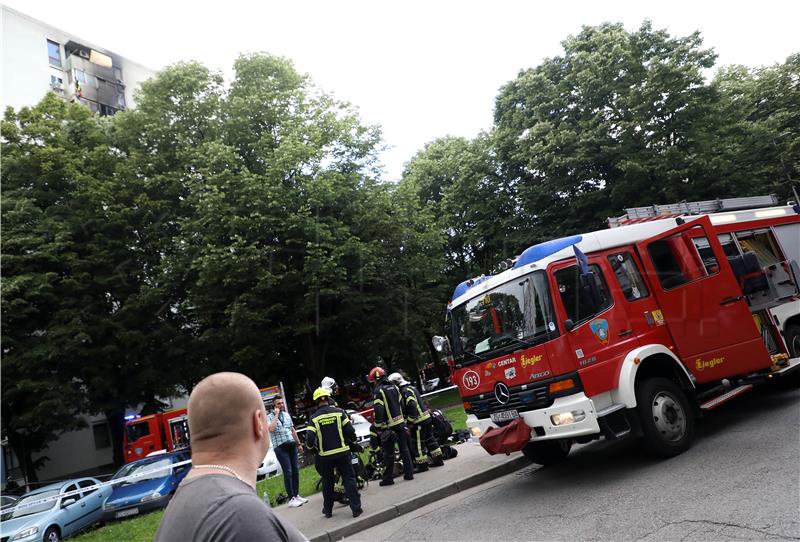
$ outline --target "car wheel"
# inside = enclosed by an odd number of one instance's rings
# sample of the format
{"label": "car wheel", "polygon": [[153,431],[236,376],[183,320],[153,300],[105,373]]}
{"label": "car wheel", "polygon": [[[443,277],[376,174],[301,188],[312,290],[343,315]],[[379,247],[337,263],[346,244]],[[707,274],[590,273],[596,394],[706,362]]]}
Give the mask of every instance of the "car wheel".
{"label": "car wheel", "polygon": [[659,377],[645,380],[636,390],[637,408],[642,427],[643,435],[642,443],[648,451],[657,456],[664,457],[671,457],[686,451],[691,445],[694,438],[694,418],[688,401],[684,392],[674,381]]}
{"label": "car wheel", "polygon": [[48,527],[43,536],[43,542],[60,542],[61,538],[59,529],[55,526]]}
{"label": "car wheel", "polygon": [[572,442],[567,439],[561,439],[557,440],[551,440],[535,442],[529,442],[522,450],[523,454],[532,462],[542,465],[549,465],[558,463],[566,459],[571,448]]}

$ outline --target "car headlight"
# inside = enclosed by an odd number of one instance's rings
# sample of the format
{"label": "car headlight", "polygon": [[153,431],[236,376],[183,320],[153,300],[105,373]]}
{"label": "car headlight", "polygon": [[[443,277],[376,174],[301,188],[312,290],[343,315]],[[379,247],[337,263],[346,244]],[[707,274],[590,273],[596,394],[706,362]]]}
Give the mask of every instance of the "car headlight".
{"label": "car headlight", "polygon": [[32,527],[28,528],[21,531],[14,536],[12,540],[16,540],[28,537],[38,533],[39,529],[37,525]]}
{"label": "car headlight", "polygon": [[140,500],[142,503],[158,499],[162,497],[161,492],[160,494],[157,490],[151,494],[143,497]]}
{"label": "car headlight", "polygon": [[115,509],[115,505],[107,502],[106,501],[103,505],[103,509],[106,510],[113,510]]}

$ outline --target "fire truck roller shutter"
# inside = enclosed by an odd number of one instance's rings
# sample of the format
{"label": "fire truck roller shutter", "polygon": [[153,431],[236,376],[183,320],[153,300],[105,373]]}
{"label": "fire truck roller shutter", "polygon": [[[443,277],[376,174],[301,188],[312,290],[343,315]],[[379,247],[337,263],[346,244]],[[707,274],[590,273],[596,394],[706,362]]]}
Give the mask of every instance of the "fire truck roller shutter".
{"label": "fire truck roller shutter", "polygon": [[659,344],[652,344],[637,348],[628,353],[621,364],[617,389],[611,392],[614,404],[623,404],[628,408],[635,408],[637,404],[635,390],[638,372],[644,369],[649,374],[652,370],[654,375],[665,376],[659,371],[672,370],[680,378],[682,387],[695,388],[689,373],[673,352],[663,345]]}

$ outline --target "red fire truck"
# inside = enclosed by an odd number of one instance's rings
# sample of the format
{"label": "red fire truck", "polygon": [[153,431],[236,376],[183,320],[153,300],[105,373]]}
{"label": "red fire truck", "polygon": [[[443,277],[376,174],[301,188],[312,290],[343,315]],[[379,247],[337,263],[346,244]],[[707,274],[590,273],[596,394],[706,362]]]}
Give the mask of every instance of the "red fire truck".
{"label": "red fire truck", "polygon": [[610,221],[612,228],[536,244],[506,263],[506,269],[493,276],[482,276],[458,284],[448,307],[448,336],[433,339],[437,350],[448,351],[453,381],[459,388],[471,432],[491,454],[521,450],[531,460],[544,465],[566,458],[572,445],[604,437],[612,440],[635,435],[655,455],[674,456],[691,447],[697,417],[765,381],[800,370],[800,268],[800,206],[779,206],[774,196],[687,203],[629,210],[626,216]]}
{"label": "red fire truck", "polygon": [[127,463],[146,457],[150,453],[161,450],[170,451],[189,449],[189,434],[187,414],[187,409],[183,408],[136,418],[126,421],[124,437],[124,458]]}

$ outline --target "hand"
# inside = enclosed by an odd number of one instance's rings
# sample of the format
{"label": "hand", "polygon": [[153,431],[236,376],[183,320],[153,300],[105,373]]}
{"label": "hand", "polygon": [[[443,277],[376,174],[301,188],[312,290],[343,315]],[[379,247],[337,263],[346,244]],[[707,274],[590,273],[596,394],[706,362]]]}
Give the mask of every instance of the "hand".
{"label": "hand", "polygon": [[281,408],[276,406],[275,408],[274,406],[274,414],[277,416],[279,416],[281,412],[282,409]]}

